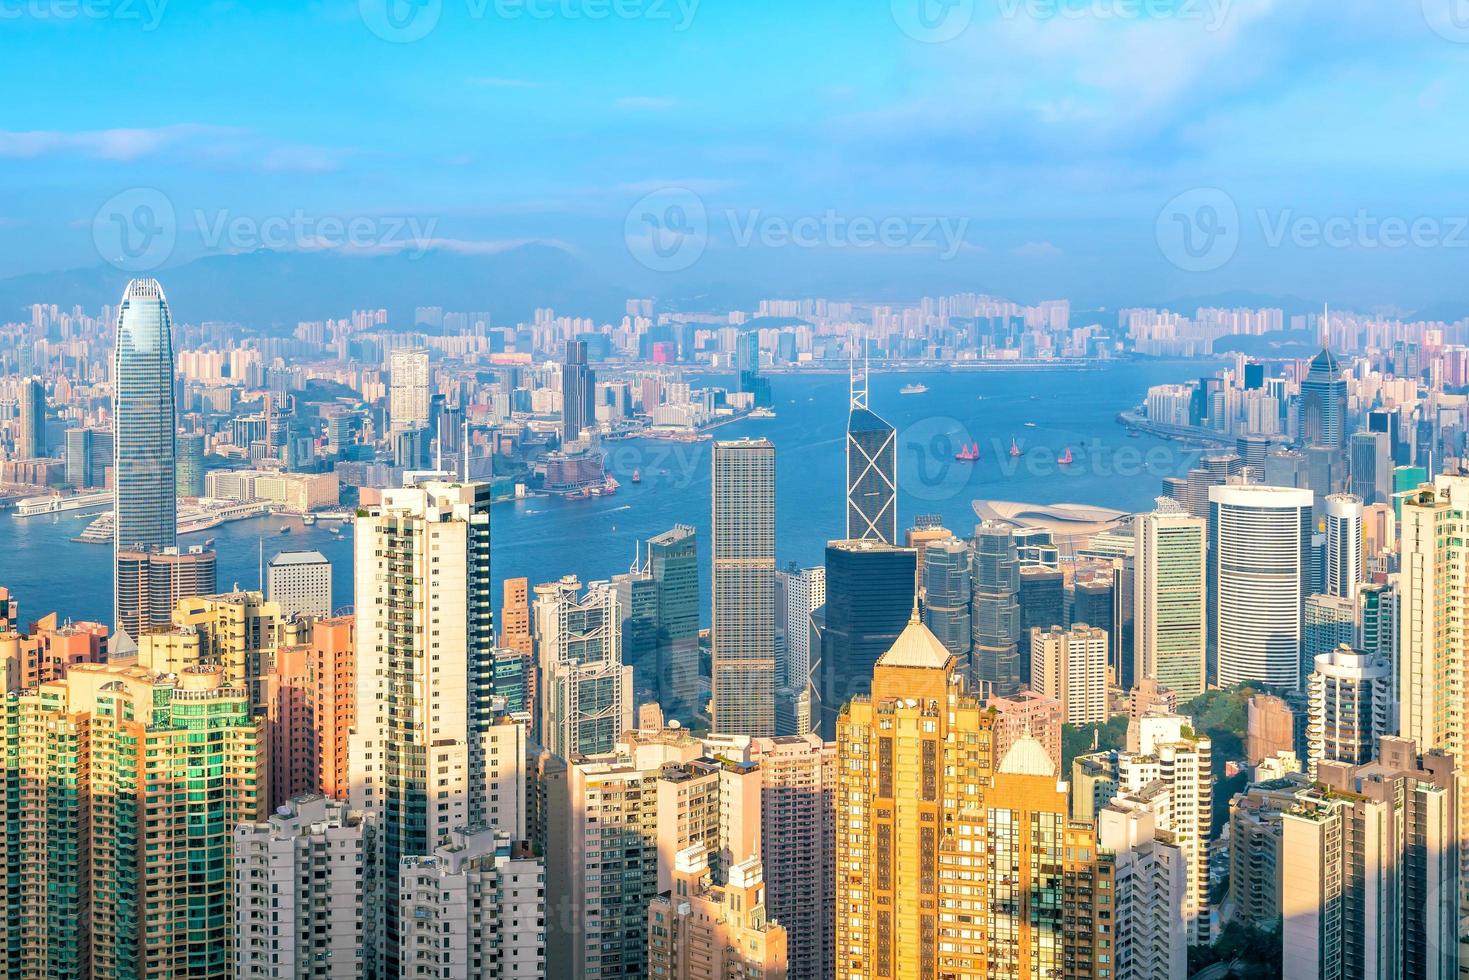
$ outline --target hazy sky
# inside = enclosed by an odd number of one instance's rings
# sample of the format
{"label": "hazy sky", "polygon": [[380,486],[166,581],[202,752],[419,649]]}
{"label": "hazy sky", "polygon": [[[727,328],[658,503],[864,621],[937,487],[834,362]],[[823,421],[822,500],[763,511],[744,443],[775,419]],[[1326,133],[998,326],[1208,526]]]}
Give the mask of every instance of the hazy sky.
{"label": "hazy sky", "polygon": [[530,239],[565,244],[609,280],[655,291],[673,284],[743,282],[791,296],[840,287],[877,293],[954,286],[1029,298],[1068,295],[1083,303],[1143,303],[1238,289],[1404,309],[1469,297],[1469,3],[1464,0],[358,0],[226,3],[143,0],[0,0],[0,276],[94,265],[116,250],[116,236],[168,225],[149,265],[251,247],[446,248],[487,251]]}

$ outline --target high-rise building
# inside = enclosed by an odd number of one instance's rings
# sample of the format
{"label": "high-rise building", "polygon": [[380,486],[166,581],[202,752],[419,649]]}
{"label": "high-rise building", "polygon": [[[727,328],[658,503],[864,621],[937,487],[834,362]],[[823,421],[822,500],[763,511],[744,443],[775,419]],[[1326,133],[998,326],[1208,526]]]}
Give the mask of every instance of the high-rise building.
{"label": "high-rise building", "polygon": [[[843,711],[838,726],[836,977],[889,977],[1098,975],[1112,959],[1111,940],[1101,936],[1112,927],[1113,858],[1097,849],[1093,825],[1068,820],[1065,789],[1057,787],[1056,766],[1036,739],[1022,736],[998,761],[992,754],[991,716],[981,701],[968,695],[948,650],[915,618],[876,666],[871,696],[854,699]],[[1043,894],[1069,895],[1070,905],[1022,899]]]}
{"label": "high-rise building", "polygon": [[775,697],[776,679],[774,595],[775,551],[775,447],[766,439],[747,439],[714,443],[712,490],[713,577],[712,642],[713,729],[721,733],[767,736],[775,734]]}
{"label": "high-rise building", "polygon": [[177,492],[179,496],[197,498],[205,495],[205,449],[204,436],[196,434],[181,434],[177,437],[176,458],[176,470]]}
{"label": "high-rise building", "polygon": [[117,629],[135,641],[149,630],[170,628],[175,608],[183,599],[214,594],[217,589],[217,560],[215,551],[192,545],[186,552],[175,548],[160,550],[119,550],[115,557]]}
{"label": "high-rise building", "polygon": [[984,705],[994,717],[994,732],[995,754],[1003,759],[1012,746],[1022,738],[1034,738],[1046,751],[1046,755],[1053,759],[1061,759],[1061,730],[1066,726],[1066,710],[1058,700],[1024,689],[1007,698],[992,695],[985,699]]}
{"label": "high-rise building", "polygon": [[760,766],[761,850],[768,915],[787,929],[788,980],[833,980],[835,915],[834,823],[836,783],[836,746],[812,733],[795,736],[752,740],[751,759]]}
{"label": "high-rise building", "polygon": [[67,429],[65,435],[64,462],[66,484],[79,489],[106,486],[108,472],[114,465],[114,433],[109,429]]}
{"label": "high-rise building", "polygon": [[1296,748],[1295,739],[1296,724],[1293,710],[1283,699],[1271,695],[1255,694],[1250,697],[1246,704],[1247,734],[1245,745],[1246,749],[1246,761],[1254,767],[1262,761],[1283,752],[1294,752]]}
{"label": "high-rise building", "polygon": [[[399,865],[404,858],[430,855],[456,829],[492,823],[517,839],[524,837],[524,808],[517,792],[499,788],[505,769],[516,762],[491,756],[489,744],[494,737],[493,673],[494,633],[490,594],[490,488],[487,484],[428,483],[384,491],[379,505],[365,509],[355,524],[355,613],[358,645],[356,726],[350,738],[351,804],[376,820],[378,848],[373,856],[387,895],[397,894]],[[400,976],[399,947],[403,935],[397,903],[384,902],[378,923],[381,976]],[[519,814],[491,799],[505,792],[522,805]],[[523,754],[513,777],[523,779]]]}
{"label": "high-rise building", "polygon": [[1357,592],[1364,578],[1363,555],[1363,504],[1361,498],[1348,494],[1334,494],[1327,497],[1325,503],[1326,553],[1325,566],[1325,594],[1356,600]]}
{"label": "high-rise building", "polygon": [[1186,896],[1188,873],[1185,855],[1170,832],[1158,829],[1156,814],[1145,808],[1127,805],[1127,801],[1113,801],[1098,813],[1098,844],[1116,855],[1113,921],[1114,947],[1112,976],[1120,980],[1184,980],[1188,975],[1187,955],[1188,945],[1183,919],[1178,913]]}
{"label": "high-rise building", "polygon": [[536,586],[533,614],[540,670],[540,743],[568,760],[575,754],[590,755],[611,752],[618,738],[633,727],[633,670],[622,661],[622,616],[617,590],[606,583],[592,583],[582,595],[579,579],[568,575],[557,582]]}
{"label": "high-rise building", "polygon": [[699,651],[700,573],[696,531],[691,526],[679,525],[648,540],[647,569],[657,584],[658,605],[657,622],[657,662],[659,703],[669,717],[691,713],[700,707],[702,689]]}
{"label": "high-rise building", "polygon": [[848,699],[868,692],[874,664],[903,631],[915,608],[916,553],[909,549],[869,540],[829,542],[826,549],[826,598],[819,664],[820,730],[824,738],[834,738],[837,716]]}
{"label": "high-rise building", "polygon": [[985,521],[975,528],[971,563],[972,579],[972,636],[971,661],[973,678],[988,688],[989,692],[1002,696],[1014,695],[1021,687],[1019,612],[1018,596],[1020,564],[1012,531],[1008,526]]}
{"label": "high-rise building", "polygon": [[504,579],[502,586],[502,604],[499,625],[502,646],[527,654],[534,654],[529,593],[529,582],[526,577]]}
{"label": "high-rise building", "polygon": [[1379,737],[1392,734],[1390,728],[1393,713],[1392,668],[1389,662],[1379,657],[1354,651],[1350,646],[1344,645],[1317,657],[1307,683],[1309,697],[1308,744],[1308,775],[1315,780],[1320,762],[1327,761],[1363,766],[1374,758]]}
{"label": "high-rise building", "polygon": [[1301,683],[1299,657],[1303,639],[1303,608],[1310,591],[1312,494],[1304,489],[1233,485],[1210,489],[1210,541],[1211,620],[1219,685],[1228,687],[1247,681],[1259,681],[1295,690]]}
{"label": "high-rise building", "polygon": [[735,355],[738,392],[752,396],[754,407],[768,407],[771,402],[769,379],[761,375],[759,336],[757,332],[747,331],[740,333],[737,338]]}
{"label": "high-rise building", "polygon": [[787,930],[769,914],[760,858],[750,858],[731,867],[723,882],[716,885],[709,873],[709,851],[694,845],[674,855],[672,888],[662,892],[648,905],[647,922],[649,941],[648,975],[668,980],[723,980],[730,977],[760,977],[782,980],[787,976]]}
{"label": "high-rise building", "polygon": [[1082,812],[1075,806],[1075,794],[1085,792],[1091,805],[1099,810],[1115,800],[1130,809],[1150,809],[1159,815],[1159,829],[1169,832],[1184,854],[1188,874],[1184,898],[1179,908],[1191,944],[1208,936],[1208,844],[1212,815],[1212,740],[1192,732],[1189,718],[1153,711],[1138,719],[1138,751],[1097,753],[1076,759],[1072,771],[1089,766],[1097,772],[1097,779],[1073,782],[1073,812]]}
{"label": "high-rise building", "polygon": [[272,657],[279,641],[282,619],[278,605],[265,599],[260,592],[241,591],[236,592],[186,597],[175,604],[173,625],[197,632],[200,639],[200,657],[203,662],[217,664],[223,667],[228,684],[249,691],[252,706],[264,710],[267,704],[267,691],[264,679],[269,672]]}
{"label": "high-rise building", "polygon": [[312,977],[322,980],[354,980],[365,975],[366,953],[375,939],[367,930],[369,907],[382,899],[370,860],[374,829],[371,822],[342,803],[316,794],[294,798],[277,807],[264,822],[243,821],[234,830],[234,916],[237,967],[235,976],[241,980],[279,980]]}
{"label": "high-rise building", "polygon": [[1034,692],[1062,703],[1066,724],[1081,725],[1105,723],[1109,716],[1107,668],[1107,634],[1102,630],[1082,623],[1067,629],[1057,625],[1045,630],[1033,628],[1029,635],[1032,687]]}
{"label": "high-rise building", "polygon": [[239,822],[263,820],[266,810],[264,724],[252,718],[245,691],[229,686],[218,668],[199,665],[177,675],[159,675],[139,667],[77,664],[61,679],[0,702],[10,737],[3,751],[9,784],[0,831],[7,874],[14,886],[4,892],[7,966],[15,976],[104,977],[186,976],[222,980],[235,977],[232,891],[233,829]]}
{"label": "high-rise building", "polygon": [[813,658],[811,614],[826,603],[826,568],[819,566],[802,570],[793,563],[789,567],[776,573],[776,615],[778,670],[777,715],[777,735],[801,735],[811,730],[820,719],[812,719],[811,712],[815,692],[813,686],[820,679],[812,677],[813,659],[819,664],[820,652]]}
{"label": "high-rise building", "polygon": [[584,430],[595,426],[595,373],[589,365],[586,341],[572,340],[567,343],[565,360],[562,366],[561,379],[562,405],[562,443],[574,442],[580,439]]}
{"label": "high-rise building", "polygon": [[290,551],[279,553],[268,562],[267,569],[266,592],[268,598],[279,605],[281,617],[292,620],[298,616],[329,617],[332,611],[332,569],[329,560],[318,551]]}
{"label": "high-rise building", "polygon": [[685,764],[705,755],[704,745],[683,729],[650,734],[638,733],[612,753],[567,760],[564,791],[549,795],[546,824],[556,844],[547,849],[547,906],[566,910],[548,920],[547,976],[581,980],[646,974],[648,947],[646,910],[659,891],[659,780],[665,765]]}
{"label": "high-rise building", "polygon": [[1297,804],[1298,798],[1308,784],[1303,774],[1294,773],[1286,777],[1253,783],[1231,799],[1229,822],[1229,878],[1227,895],[1220,909],[1220,917],[1224,922],[1241,924],[1272,930],[1280,920],[1282,889],[1281,875],[1284,863],[1280,851],[1282,832],[1281,816]]}
{"label": "high-rise building", "polygon": [[1352,646],[1357,638],[1359,605],[1353,600],[1345,597],[1318,594],[1309,596],[1304,604],[1301,656],[1301,691],[1306,690],[1306,680],[1315,667],[1316,657],[1333,652],[1342,645]]}
{"label": "high-rise building", "polygon": [[846,539],[878,541],[891,545],[897,545],[897,456],[896,433],[893,427],[869,408],[867,379],[865,368],[859,373],[854,366],[850,390],[850,404],[846,440]]}
{"label": "high-rise building", "polygon": [[[114,369],[114,563],[121,551],[174,548],[177,543],[176,416],[171,314],[160,283],[151,279],[130,280],[118,309]],[[121,616],[122,593],[115,598],[115,620]]]}
{"label": "high-rise building", "polygon": [[1324,348],[1311,362],[1307,375],[1300,385],[1301,396],[1300,437],[1301,444],[1308,447],[1322,447],[1340,450],[1345,447],[1347,434],[1347,383],[1342,377],[1342,368],[1335,355]]}
{"label": "high-rise building", "polygon": [[1028,643],[1032,629],[1048,630],[1056,626],[1063,626],[1067,623],[1065,579],[1061,569],[1042,566],[1023,566],[1019,573],[1019,589],[1017,595],[1020,613],[1021,671],[1021,683],[1028,687],[1031,683]]}
{"label": "high-rise building", "polygon": [[967,674],[970,661],[970,651],[973,640],[971,611],[972,591],[971,553],[968,542],[951,537],[944,540],[928,542],[924,547],[921,568],[922,617],[925,624],[955,657],[958,670]]}
{"label": "high-rise building", "polygon": [[19,382],[19,430],[15,458],[22,460],[38,459],[46,456],[46,402],[44,385],[39,379],[27,378]]}
{"label": "high-rise building", "polygon": [[1410,739],[1383,738],[1379,761],[1360,767],[1326,761],[1320,765],[1319,784],[1282,815],[1281,915],[1284,976],[1295,978],[1354,978],[1405,977],[1450,980],[1458,975],[1459,938],[1457,897],[1460,887],[1456,829],[1458,804],[1452,758],[1437,750],[1420,755]]}
{"label": "high-rise building", "polygon": [[452,831],[447,841],[428,856],[404,858],[400,871],[400,888],[389,900],[398,905],[398,920],[403,923],[399,960],[404,966],[400,976],[441,980],[535,980],[546,977],[546,903],[543,861],[529,853],[528,846],[491,827]]}
{"label": "high-rise building", "polygon": [[389,359],[389,436],[426,430],[429,426],[431,401],[430,396],[431,380],[428,351],[421,348],[401,348],[391,352]]}
{"label": "high-rise building", "polygon": [[1135,678],[1150,679],[1188,699],[1202,693],[1206,684],[1206,584],[1207,522],[1186,513],[1175,503],[1160,499],[1154,512],[1137,516],[1133,524],[1136,543],[1133,630],[1135,649]]}
{"label": "high-rise building", "polygon": [[1391,499],[1393,462],[1390,435],[1384,432],[1358,432],[1352,434],[1349,441],[1350,477],[1350,492],[1368,504],[1386,502]]}

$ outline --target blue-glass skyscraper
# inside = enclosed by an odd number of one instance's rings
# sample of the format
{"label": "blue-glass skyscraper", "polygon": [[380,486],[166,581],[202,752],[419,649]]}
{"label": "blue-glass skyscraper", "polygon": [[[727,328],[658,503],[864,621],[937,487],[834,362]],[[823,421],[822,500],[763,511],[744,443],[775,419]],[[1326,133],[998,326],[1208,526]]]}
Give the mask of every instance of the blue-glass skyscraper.
{"label": "blue-glass skyscraper", "polygon": [[114,479],[115,495],[114,568],[118,551],[175,547],[177,542],[176,479],[176,419],[171,314],[161,285],[154,279],[136,279],[128,283],[118,312],[114,369]]}
{"label": "blue-glass skyscraper", "polygon": [[897,494],[896,435],[893,427],[869,408],[865,366],[859,374],[854,362],[851,380],[850,409],[846,445],[847,464],[846,495],[846,539],[878,541],[891,545],[897,545]]}
{"label": "blue-glass skyscraper", "polygon": [[972,642],[971,603],[971,556],[969,543],[957,538],[930,542],[923,549],[922,576],[923,622],[957,659],[961,669],[967,673]]}

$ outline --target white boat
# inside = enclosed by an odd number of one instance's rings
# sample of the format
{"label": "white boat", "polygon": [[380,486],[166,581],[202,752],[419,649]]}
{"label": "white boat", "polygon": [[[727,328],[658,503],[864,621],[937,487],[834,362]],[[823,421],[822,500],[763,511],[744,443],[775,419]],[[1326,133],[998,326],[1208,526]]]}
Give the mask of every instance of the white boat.
{"label": "white boat", "polygon": [[910,395],[926,393],[929,389],[924,384],[910,384],[902,387],[899,392],[902,395]]}

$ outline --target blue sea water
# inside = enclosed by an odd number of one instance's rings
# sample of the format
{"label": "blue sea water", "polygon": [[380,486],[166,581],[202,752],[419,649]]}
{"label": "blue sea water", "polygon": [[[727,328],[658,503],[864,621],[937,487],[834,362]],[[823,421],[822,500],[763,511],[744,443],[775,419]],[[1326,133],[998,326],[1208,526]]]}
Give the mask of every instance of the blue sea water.
{"label": "blue sea water", "polygon": [[[912,525],[915,515],[933,514],[961,535],[972,530],[974,499],[1087,503],[1124,510],[1148,509],[1165,476],[1186,474],[1198,455],[1152,437],[1130,438],[1115,416],[1140,402],[1150,385],[1183,380],[1200,373],[1197,363],[1119,362],[1096,370],[952,372],[873,374],[870,405],[899,432],[899,529]],[[615,496],[580,501],[534,498],[495,506],[493,521],[494,577],[527,576],[534,584],[574,573],[587,582],[628,570],[638,543],[680,522],[698,527],[707,580],[711,443],[677,444],[650,439],[609,444],[608,467],[623,485]],[[775,419],[744,419],[716,430],[716,438],[768,437],[777,448],[777,557],[780,563],[821,564],[826,541],[843,536],[844,440],[849,386],[844,376],[777,375],[771,378]],[[25,621],[55,609],[64,617],[108,621],[111,614],[111,548],[72,542],[90,517],[16,518],[0,520],[0,582],[19,598]],[[261,542],[267,560],[281,550],[318,549],[334,563],[334,605],[351,605],[351,527],[334,536],[324,524],[306,528],[297,518],[271,517],[229,524],[181,540],[184,546],[216,537],[220,588],[257,586]],[[978,441],[982,458],[976,463],[956,462],[956,451]],[[900,395],[901,386],[925,384],[927,393]],[[1068,447],[1076,459],[1067,467],[1055,461]],[[1007,455],[1012,438],[1023,449],[1019,459]]]}

